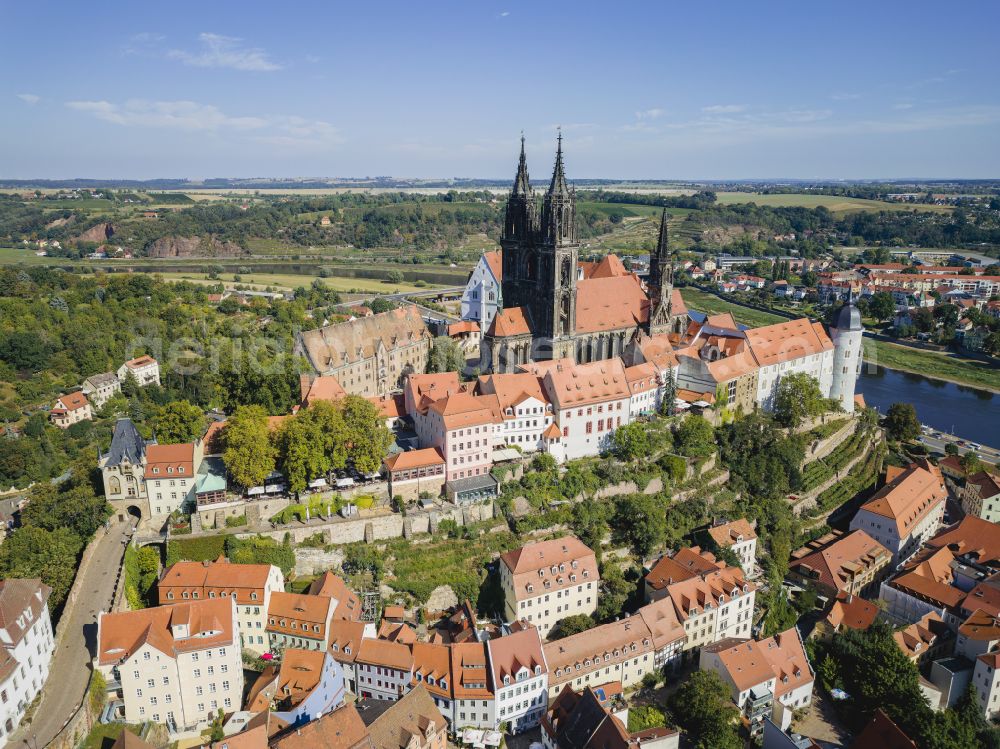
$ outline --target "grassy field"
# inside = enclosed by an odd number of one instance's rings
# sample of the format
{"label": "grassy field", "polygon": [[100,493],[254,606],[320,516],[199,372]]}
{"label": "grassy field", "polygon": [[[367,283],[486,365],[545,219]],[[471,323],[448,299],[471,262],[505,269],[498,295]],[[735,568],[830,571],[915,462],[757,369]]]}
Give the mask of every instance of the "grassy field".
{"label": "grassy field", "polygon": [[222,282],[229,286],[238,283],[257,289],[268,287],[291,290],[298,287],[308,287],[316,280],[320,280],[325,286],[340,292],[353,292],[406,293],[434,288],[432,284],[421,287],[406,283],[393,283],[371,279],[336,277],[321,278],[309,275],[252,273],[241,275],[239,283],[235,279],[235,273],[220,273],[217,280],[209,279],[205,273],[173,272],[157,273],[165,280],[176,281],[184,280],[208,285]]}
{"label": "grassy field", "polygon": [[784,321],[789,319],[778,315],[745,307],[729,302],[709,293],[703,292],[697,289],[683,288],[681,294],[688,308],[710,314],[731,312],[738,323],[753,327],[757,327]]}
{"label": "grassy field", "polygon": [[1000,393],[1000,368],[976,359],[964,358],[951,353],[937,353],[894,344],[889,342],[865,339],[865,360],[890,369],[910,372],[926,376],[990,390]]}
{"label": "grassy field", "polygon": [[813,208],[824,206],[834,213],[889,210],[894,211],[910,211],[915,210],[939,213],[950,213],[952,209],[948,206],[893,203],[863,199],[824,195],[796,193],[782,194],[759,194],[740,192],[717,192],[717,200],[720,205],[727,205],[741,203],[752,203],[763,206],[780,207],[798,207]]}

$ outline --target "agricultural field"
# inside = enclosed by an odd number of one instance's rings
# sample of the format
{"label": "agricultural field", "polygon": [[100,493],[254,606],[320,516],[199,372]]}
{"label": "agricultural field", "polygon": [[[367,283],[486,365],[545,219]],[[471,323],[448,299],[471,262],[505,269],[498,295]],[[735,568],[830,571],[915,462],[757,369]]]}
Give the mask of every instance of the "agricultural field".
{"label": "agricultural field", "polygon": [[801,193],[777,194],[760,194],[741,192],[718,192],[716,195],[718,204],[725,205],[751,203],[762,206],[779,207],[794,207],[815,208],[824,206],[834,213],[845,213],[861,211],[924,211],[936,213],[950,213],[952,208],[947,206],[895,203],[838,196]]}
{"label": "agricultural field", "polygon": [[[230,287],[236,284],[244,285],[256,290],[262,290],[268,287],[281,290],[292,290],[299,287],[307,287],[318,280],[328,287],[338,292],[357,293],[409,293],[434,288],[433,284],[419,286],[409,283],[394,283],[372,279],[340,277],[331,277],[321,278],[315,275],[254,273],[246,274],[220,273],[217,279],[209,279],[207,273],[177,272],[156,273],[167,281],[186,281],[208,285],[214,285],[221,282]],[[240,281],[236,280],[235,275],[240,275]]]}
{"label": "agricultural field", "polygon": [[681,288],[681,294],[688,308],[709,314],[732,313],[737,322],[752,327],[757,327],[785,321],[789,318],[767,312],[746,307],[724,300],[712,294],[688,287]]}

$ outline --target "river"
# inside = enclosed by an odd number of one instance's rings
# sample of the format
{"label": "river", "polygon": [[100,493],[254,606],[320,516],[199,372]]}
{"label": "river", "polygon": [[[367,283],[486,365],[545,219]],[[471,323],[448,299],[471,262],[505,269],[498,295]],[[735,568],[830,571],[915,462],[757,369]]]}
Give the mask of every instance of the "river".
{"label": "river", "polygon": [[858,380],[857,391],[863,394],[868,405],[876,407],[883,415],[894,402],[908,402],[913,404],[922,423],[940,431],[952,433],[959,437],[995,447],[1000,447],[1000,395],[966,386],[882,367],[872,368],[866,363]]}

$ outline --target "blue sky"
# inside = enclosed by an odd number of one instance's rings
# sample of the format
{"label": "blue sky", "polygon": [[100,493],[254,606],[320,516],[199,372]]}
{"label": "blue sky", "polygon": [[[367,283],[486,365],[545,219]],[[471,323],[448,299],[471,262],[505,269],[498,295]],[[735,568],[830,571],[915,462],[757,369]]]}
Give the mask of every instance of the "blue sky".
{"label": "blue sky", "polygon": [[1000,89],[995,74],[1000,2],[856,2],[563,2],[268,2],[12,2],[0,4],[0,177],[91,177],[334,176],[507,177],[514,172],[519,133],[525,131],[533,177],[549,174],[557,124],[563,126],[569,177],[692,179],[755,178],[1000,177]]}

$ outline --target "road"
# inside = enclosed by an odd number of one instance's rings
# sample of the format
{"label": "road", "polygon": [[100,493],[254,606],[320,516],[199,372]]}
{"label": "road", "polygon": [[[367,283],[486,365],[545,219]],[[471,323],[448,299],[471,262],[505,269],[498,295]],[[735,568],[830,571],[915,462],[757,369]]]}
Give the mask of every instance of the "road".
{"label": "road", "polygon": [[76,601],[64,608],[63,619],[70,617],[63,626],[67,627],[61,644],[54,654],[50,666],[50,674],[31,723],[27,726],[21,726],[7,745],[13,747],[20,745],[36,749],[47,746],[71,717],[83,698],[91,673],[91,661],[96,652],[97,612],[110,609],[116,577],[125,551],[124,541],[132,531],[128,523],[120,523],[112,526],[109,532],[99,541]]}
{"label": "road", "polygon": [[[969,446],[970,442],[959,437],[924,426],[919,441],[933,451],[944,453],[946,444],[955,444],[960,455],[972,450]],[[1000,464],[1000,450],[991,446],[983,445],[976,451],[981,460],[995,464]]]}

